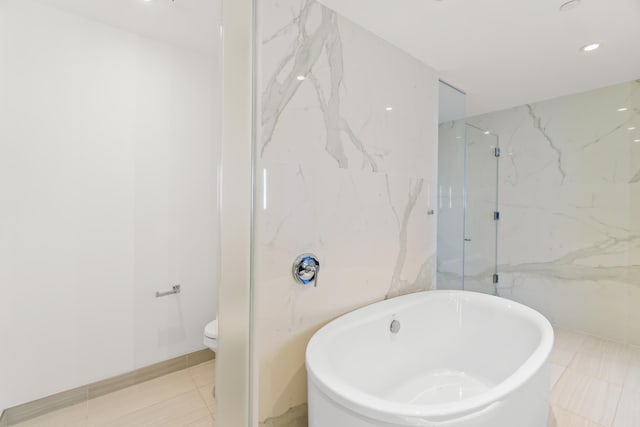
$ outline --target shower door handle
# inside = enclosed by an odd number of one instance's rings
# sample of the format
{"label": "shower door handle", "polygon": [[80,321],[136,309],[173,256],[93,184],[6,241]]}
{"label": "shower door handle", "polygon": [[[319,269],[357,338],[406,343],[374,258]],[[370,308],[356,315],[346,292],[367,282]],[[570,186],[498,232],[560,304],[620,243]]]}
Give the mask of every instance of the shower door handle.
{"label": "shower door handle", "polygon": [[473,240],[469,238],[464,238],[464,241],[466,242],[470,242]]}

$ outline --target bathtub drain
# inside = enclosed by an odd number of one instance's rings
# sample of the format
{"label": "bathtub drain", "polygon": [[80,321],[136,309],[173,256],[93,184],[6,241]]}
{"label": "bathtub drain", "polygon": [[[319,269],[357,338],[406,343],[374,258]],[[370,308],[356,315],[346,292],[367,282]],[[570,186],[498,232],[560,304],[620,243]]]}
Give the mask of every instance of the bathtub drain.
{"label": "bathtub drain", "polygon": [[395,334],[399,332],[401,326],[399,321],[394,319],[391,323],[390,325],[390,329],[391,333]]}

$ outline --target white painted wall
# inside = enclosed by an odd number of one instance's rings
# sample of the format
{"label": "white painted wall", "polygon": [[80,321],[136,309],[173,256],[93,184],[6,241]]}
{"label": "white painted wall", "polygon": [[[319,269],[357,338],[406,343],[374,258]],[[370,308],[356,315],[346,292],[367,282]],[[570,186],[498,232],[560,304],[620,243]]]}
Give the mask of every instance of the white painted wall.
{"label": "white painted wall", "polygon": [[[0,0],[0,410],[8,407],[203,348],[201,327],[215,315],[217,238],[216,173],[217,158],[216,103],[217,61],[213,54],[177,48],[28,0]],[[177,282],[184,286],[181,296],[155,299],[154,291],[168,289]]]}

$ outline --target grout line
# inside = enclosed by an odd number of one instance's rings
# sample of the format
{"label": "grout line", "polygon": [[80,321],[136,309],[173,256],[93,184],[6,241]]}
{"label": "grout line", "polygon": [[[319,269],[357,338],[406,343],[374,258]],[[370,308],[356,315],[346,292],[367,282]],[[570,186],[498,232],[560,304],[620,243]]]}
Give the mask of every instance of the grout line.
{"label": "grout line", "polygon": [[[550,394],[552,395],[562,378],[566,373],[568,369],[568,366],[562,366],[563,370],[562,372],[553,385],[550,391]],[[551,401],[552,396],[551,397],[550,395],[550,403],[554,403]],[[556,365],[559,366],[561,365]]]}
{"label": "grout line", "polygon": [[[211,418],[215,417],[211,409],[207,403],[207,402],[200,392],[200,388],[202,388],[201,386],[199,389],[196,385],[196,391],[200,399],[204,405]],[[203,387],[207,387],[208,386],[203,386]]]}
{"label": "grout line", "polygon": [[555,327],[556,328],[575,334],[597,339],[623,345],[629,345],[631,344],[619,341],[617,341],[612,339],[606,338],[600,336],[585,332],[577,330],[567,328],[554,323],[551,324],[555,331]]}
{"label": "grout line", "polygon": [[[554,405],[560,408],[564,411],[582,420],[584,420],[595,425],[599,427],[611,427],[609,426],[593,420],[583,414],[577,413],[576,412],[564,407],[560,405]],[[564,427],[562,426],[557,426],[560,427]]]}
{"label": "grout line", "polygon": [[[193,383],[194,383],[195,389],[198,394],[199,397],[205,406],[211,418],[214,419],[214,414],[211,409],[207,403],[206,399],[202,395],[200,392],[200,389],[206,387],[212,387],[211,391],[209,392],[213,393],[213,389],[215,388],[215,380],[213,384],[209,384],[201,386],[198,386],[194,377],[191,371],[191,369],[189,369],[189,373]],[[215,397],[212,396],[214,400],[214,404],[215,402]]]}
{"label": "grout line", "polygon": [[608,383],[609,385],[613,385],[616,387],[620,388],[620,392],[618,396],[617,402],[615,404],[615,410],[613,411],[613,415],[611,419],[610,423],[608,427],[613,425],[617,416],[620,403],[624,390],[623,386],[621,385],[619,386],[614,384]]}
{"label": "grout line", "polygon": [[615,409],[613,413],[613,417],[611,418],[611,422],[610,426],[613,426],[617,417],[620,404],[621,399],[622,401],[622,396],[624,392],[624,388],[622,387],[620,387],[621,390],[616,403],[615,405]]}
{"label": "grout line", "polygon": [[[565,372],[571,367],[577,356],[578,352],[578,350],[575,350],[573,353],[571,358],[568,363],[566,367]],[[563,373],[564,375],[564,372]]]}
{"label": "grout line", "polygon": [[[195,389],[198,394],[199,397],[202,402],[207,410],[212,420],[214,420],[214,414],[211,409],[207,403],[206,399],[202,395],[199,390],[204,387],[212,387],[211,393],[213,393],[213,389],[215,388],[215,380],[212,385],[210,384],[199,386],[198,385],[192,373],[192,369],[189,369],[189,373],[193,383],[194,383]],[[215,402],[216,404],[215,397],[212,396],[214,400],[214,404]],[[208,362],[203,362],[206,363]],[[198,365],[193,365],[196,366]]]}
{"label": "grout line", "polygon": [[[583,338],[579,345],[577,346],[575,350],[572,351],[572,355],[565,368],[566,368],[562,375],[570,368],[576,358],[577,355],[579,351],[582,347],[584,345],[585,339]],[[584,334],[580,334],[582,335],[584,336]]]}
{"label": "grout line", "polygon": [[[572,371],[573,373],[587,378],[592,381],[596,381],[604,383],[608,386],[608,388],[612,387],[619,388],[621,391],[616,403],[616,409],[613,415],[612,422],[614,421],[616,416],[620,401],[622,397],[622,392],[624,391],[624,387],[618,384],[613,383],[605,379],[601,379],[597,377],[573,370]],[[578,413],[570,409],[556,403],[555,405],[572,414],[589,421],[599,426],[606,427],[610,427],[610,425],[604,424],[594,420],[584,414]],[[562,374],[566,373],[566,369]]]}
{"label": "grout line", "polygon": [[[585,414],[580,414],[559,404],[552,402],[552,406],[556,406],[573,415],[602,427],[611,427],[615,422],[618,413],[620,402],[625,389],[624,385],[616,384],[606,379],[586,374],[578,371],[571,367],[578,354],[584,347],[586,338],[591,335],[570,331],[573,333],[581,335],[584,337],[579,346],[572,353],[571,359],[554,385],[551,392],[553,395],[553,393],[560,382],[570,369],[573,373],[578,374],[593,380],[601,382],[606,384],[609,390],[611,387],[620,388],[620,393],[615,404],[615,409],[610,423],[606,424],[602,424],[597,421],[593,420]],[[627,348],[628,344],[623,344],[613,341],[591,336],[592,337],[608,343],[620,344]],[[630,363],[626,368],[625,383],[630,369]]]}
{"label": "grout line", "polygon": [[[98,425],[119,425],[121,420],[125,418],[158,405],[163,405],[170,401],[193,392],[194,390],[188,390],[170,397],[167,397],[166,399],[143,406],[121,414],[115,418],[107,421],[103,421]],[[197,393],[197,389],[195,389],[196,393]]]}
{"label": "grout line", "polygon": [[[579,371],[574,368],[572,368],[576,373],[580,373],[589,377],[605,382],[610,385],[621,387],[624,387],[628,380],[628,376],[633,363],[633,358],[628,353],[629,345],[620,343],[618,342],[595,337],[597,339],[604,342],[605,346],[600,349],[595,353],[586,351],[581,351],[585,344],[584,339],[574,354],[567,368],[571,367],[576,357],[580,354],[590,357],[596,357],[597,353],[598,363],[599,361],[600,375],[603,368],[611,366],[615,364],[623,366],[623,381],[619,384],[601,376],[591,375],[587,372]],[[605,363],[605,355],[610,354],[610,353],[606,347],[610,344],[623,346],[621,352],[617,349],[611,352],[614,356],[614,359],[621,355],[623,363]]]}
{"label": "grout line", "polygon": [[640,389],[638,385],[634,388],[629,386],[630,379],[630,375],[633,368],[637,369],[640,374],[640,352],[636,352],[633,353],[629,363],[629,368],[626,374],[625,379],[623,384],[623,388],[629,388],[629,391],[636,393],[640,393]]}

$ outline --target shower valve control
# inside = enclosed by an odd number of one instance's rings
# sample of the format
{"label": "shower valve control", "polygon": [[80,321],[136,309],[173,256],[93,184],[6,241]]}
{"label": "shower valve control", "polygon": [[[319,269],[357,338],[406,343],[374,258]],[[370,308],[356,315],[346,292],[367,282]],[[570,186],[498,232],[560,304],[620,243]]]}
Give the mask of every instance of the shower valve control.
{"label": "shower valve control", "polygon": [[318,258],[312,254],[302,254],[296,258],[293,264],[292,274],[296,281],[303,285],[308,285],[313,283],[314,287],[317,286],[318,277],[320,265]]}

